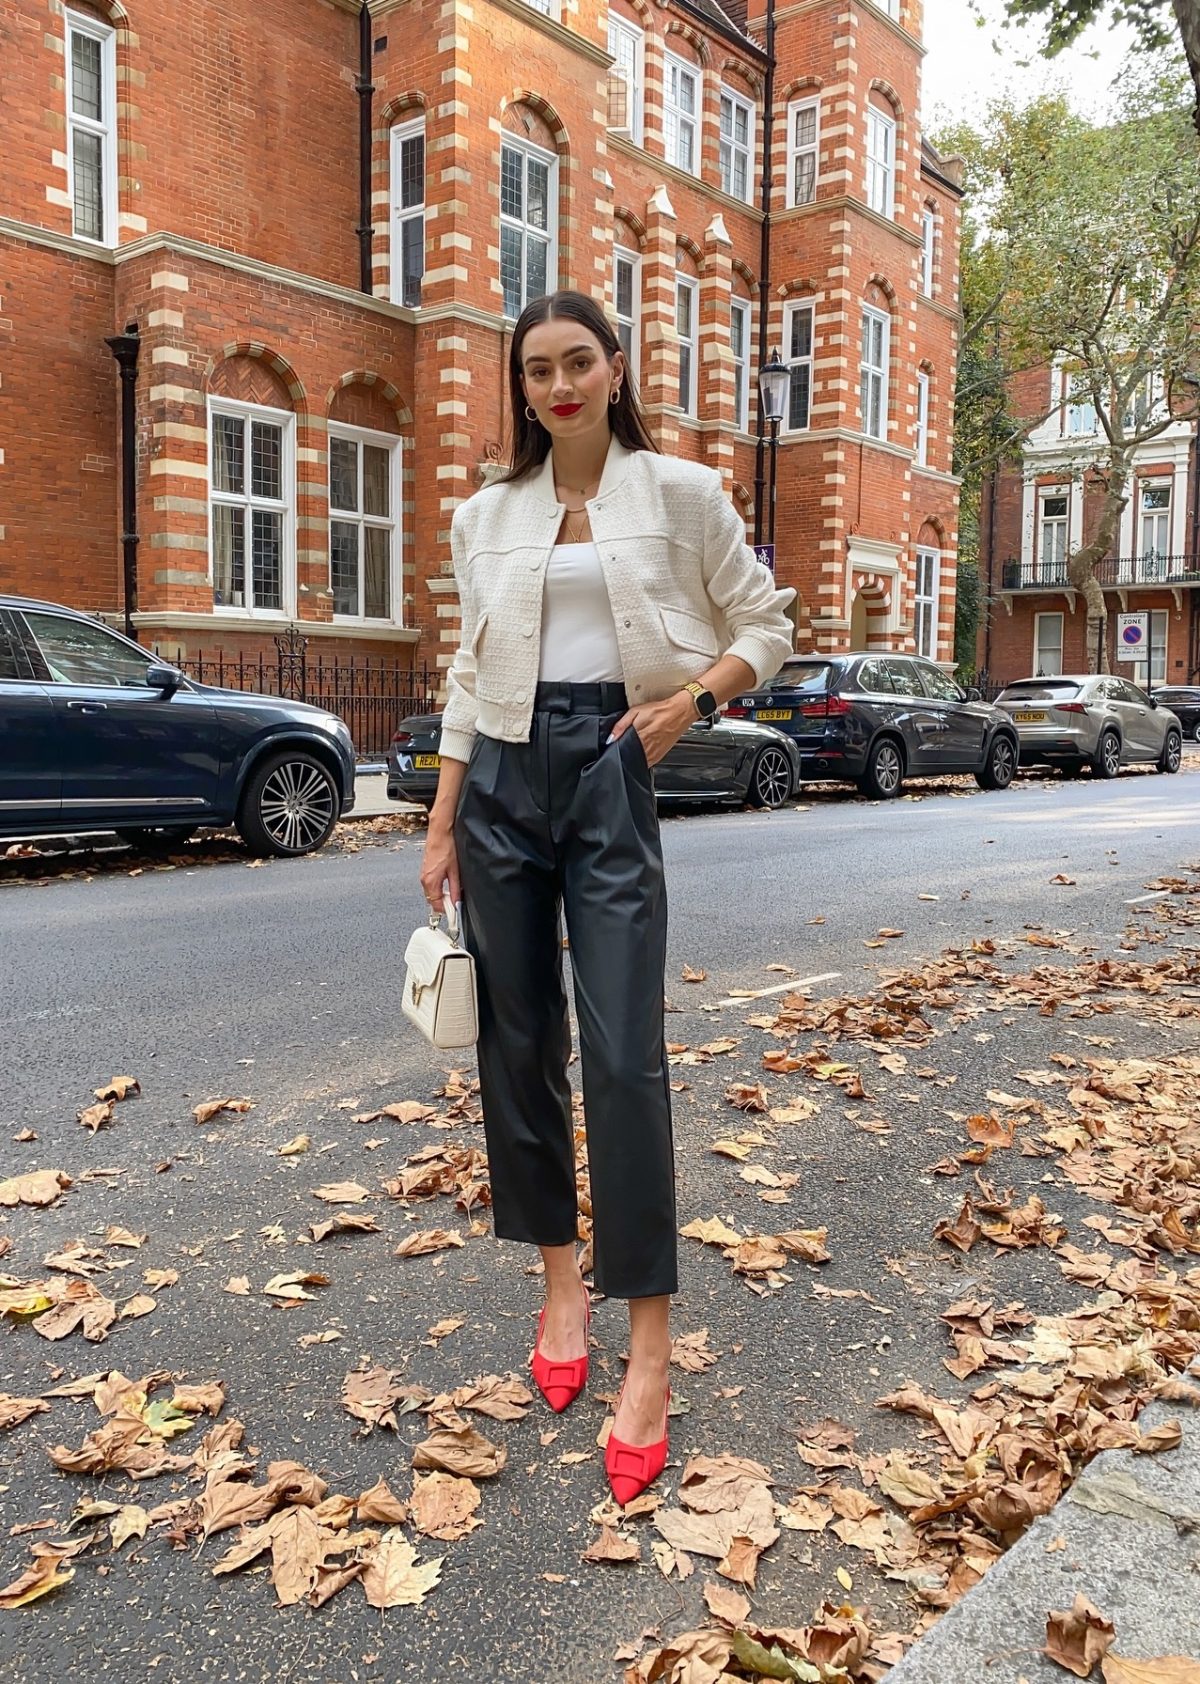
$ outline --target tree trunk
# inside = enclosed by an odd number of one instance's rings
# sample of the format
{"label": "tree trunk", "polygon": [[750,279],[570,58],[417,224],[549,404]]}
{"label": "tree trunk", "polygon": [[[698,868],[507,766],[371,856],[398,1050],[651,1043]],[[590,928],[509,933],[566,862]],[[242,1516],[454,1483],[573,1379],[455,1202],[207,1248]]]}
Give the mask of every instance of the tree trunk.
{"label": "tree trunk", "polygon": [[1083,595],[1087,612],[1086,639],[1086,662],[1088,673],[1109,672],[1107,648],[1107,609],[1104,593],[1095,576],[1095,565],[1110,555],[1122,514],[1128,502],[1127,488],[1129,473],[1128,459],[1114,450],[1113,458],[1108,469],[1104,503],[1099,523],[1093,539],[1070,556],[1067,571],[1069,583]]}

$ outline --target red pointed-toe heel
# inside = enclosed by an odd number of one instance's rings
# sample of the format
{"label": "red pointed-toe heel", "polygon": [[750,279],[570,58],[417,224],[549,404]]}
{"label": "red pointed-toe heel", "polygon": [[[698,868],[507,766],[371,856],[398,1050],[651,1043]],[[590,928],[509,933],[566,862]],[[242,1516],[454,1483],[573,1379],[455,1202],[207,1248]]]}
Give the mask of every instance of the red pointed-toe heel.
{"label": "red pointed-toe heel", "polygon": [[[549,1405],[557,1413],[562,1413],[583,1390],[587,1382],[589,1362],[587,1351],[581,1358],[566,1362],[552,1362],[542,1354],[540,1346],[545,1317],[545,1306],[539,1317],[537,1338],[531,1360],[532,1371],[536,1384]],[[585,1347],[587,1342],[590,1324],[590,1297],[584,1284],[585,1322]]]}
{"label": "red pointed-toe heel", "polygon": [[[664,1431],[662,1439],[647,1446],[633,1446],[620,1441],[611,1433],[605,1450],[605,1469],[614,1498],[622,1508],[644,1491],[663,1472],[668,1455],[670,1387],[668,1387],[664,1409]],[[624,1381],[614,1411],[614,1418],[624,1389]]]}

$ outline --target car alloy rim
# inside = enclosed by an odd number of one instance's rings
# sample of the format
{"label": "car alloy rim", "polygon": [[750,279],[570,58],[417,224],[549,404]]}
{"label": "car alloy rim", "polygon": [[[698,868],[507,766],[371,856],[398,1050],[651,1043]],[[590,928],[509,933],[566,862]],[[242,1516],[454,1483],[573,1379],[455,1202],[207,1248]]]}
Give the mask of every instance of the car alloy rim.
{"label": "car alloy rim", "polygon": [[1167,763],[1172,771],[1177,769],[1181,761],[1181,739],[1173,734],[1168,738],[1167,751]]}
{"label": "car alloy rim", "polygon": [[1193,729],[1194,740],[1200,743],[1200,719],[1198,719]]}
{"label": "car alloy rim", "polygon": [[1003,780],[1010,775],[1013,764],[1013,755],[1011,746],[1006,739],[1000,739],[996,744],[993,751],[993,775],[999,780]]}
{"label": "car alloy rim", "polygon": [[1106,735],[1102,751],[1105,767],[1115,770],[1119,769],[1120,759],[1120,746],[1118,740],[1110,735]]}
{"label": "car alloy rim", "polygon": [[779,806],[787,797],[791,783],[788,765],[782,753],[774,749],[768,749],[762,755],[758,763],[757,782],[759,795],[768,805]]}
{"label": "car alloy rim", "polygon": [[876,765],[876,776],[880,787],[890,791],[898,786],[900,779],[900,765],[898,753],[891,745],[885,745],[877,752]]}
{"label": "car alloy rim", "polygon": [[284,762],[272,772],[263,789],[260,804],[261,821],[274,842],[290,851],[298,851],[314,846],[326,832],[333,815],[333,792],[328,779],[318,768],[304,762]]}

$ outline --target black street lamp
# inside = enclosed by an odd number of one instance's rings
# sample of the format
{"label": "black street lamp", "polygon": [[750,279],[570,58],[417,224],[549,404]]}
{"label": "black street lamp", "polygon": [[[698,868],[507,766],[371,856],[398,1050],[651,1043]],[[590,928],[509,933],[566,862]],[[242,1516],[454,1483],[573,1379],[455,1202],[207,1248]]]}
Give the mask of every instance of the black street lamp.
{"label": "black street lamp", "polygon": [[768,361],[759,371],[758,381],[763,413],[771,427],[770,442],[771,451],[768,543],[774,547],[777,473],[777,456],[779,428],[784,415],[790,384],[790,372],[775,349]]}

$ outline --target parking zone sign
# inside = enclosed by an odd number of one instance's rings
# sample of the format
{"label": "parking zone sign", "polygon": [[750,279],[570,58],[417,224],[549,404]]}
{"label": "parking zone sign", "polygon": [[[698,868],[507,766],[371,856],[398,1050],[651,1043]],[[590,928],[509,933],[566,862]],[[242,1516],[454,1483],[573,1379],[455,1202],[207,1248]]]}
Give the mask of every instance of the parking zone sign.
{"label": "parking zone sign", "polygon": [[1123,613],[1118,615],[1116,651],[1118,660],[1138,662],[1146,660],[1149,644],[1149,615],[1145,613]]}

